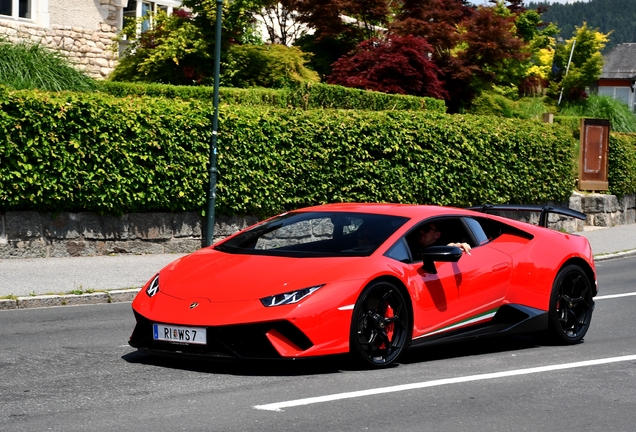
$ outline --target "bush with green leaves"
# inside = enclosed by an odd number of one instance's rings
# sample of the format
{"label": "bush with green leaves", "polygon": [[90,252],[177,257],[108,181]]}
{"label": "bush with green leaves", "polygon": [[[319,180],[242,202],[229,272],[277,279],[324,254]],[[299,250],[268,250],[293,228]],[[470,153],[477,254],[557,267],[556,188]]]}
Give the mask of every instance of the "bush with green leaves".
{"label": "bush with green leaves", "polygon": [[[217,213],[222,214],[250,214],[263,216],[308,205],[340,201],[424,203],[462,206],[485,203],[532,203],[565,200],[573,190],[574,182],[571,152],[574,142],[568,129],[553,125],[483,116],[453,116],[436,113],[405,111],[301,110],[260,107],[225,106],[220,110]],[[206,200],[212,110],[209,102],[143,97],[116,98],[105,94],[49,93],[10,90],[0,87],[0,211],[14,210],[63,211],[89,210],[112,214],[151,211],[178,211],[203,210]]]}
{"label": "bush with green leaves", "polygon": [[289,47],[278,44],[271,45],[231,45],[227,54],[227,71],[223,77],[223,81],[226,86],[245,88],[251,87],[282,88],[297,84],[320,81],[317,73],[307,68],[305,64],[309,56],[296,47]]}
{"label": "bush with green leaves", "polygon": [[[249,106],[268,106],[282,108],[318,109],[324,108],[370,110],[378,111],[385,110],[423,110],[441,112],[446,112],[446,107],[444,101],[427,97],[419,97],[403,95],[395,95],[349,88],[340,86],[317,83],[307,83],[279,89],[260,88],[256,87],[247,89],[220,87],[219,92],[221,104]],[[184,100],[197,99],[210,102],[213,98],[213,87],[205,86],[179,86],[160,84],[149,84],[110,82],[100,82],[100,90],[111,95],[120,97],[131,96],[149,96],[173,98],[179,98]]]}
{"label": "bush with green leaves", "polygon": [[153,98],[117,98],[96,93],[49,93],[33,91],[10,91],[0,85],[0,210],[78,211],[93,210],[104,213],[119,214],[130,211],[181,211],[193,208],[193,196],[204,188],[206,154],[211,135],[209,110],[202,109],[200,104]]}
{"label": "bush with green leaves", "polygon": [[[127,48],[111,76],[113,80],[151,83],[158,82],[186,85],[199,85],[212,84],[214,77],[214,52],[216,36],[216,18],[217,4],[215,0],[181,0],[181,8],[175,8],[169,16],[163,11],[128,22],[120,34],[121,39],[125,37]],[[232,72],[227,67],[225,58],[230,44],[262,44],[261,38],[255,33],[253,24],[255,20],[252,11],[260,9],[253,0],[233,0],[224,2],[222,15],[221,62],[224,66],[223,71]],[[149,29],[140,33],[139,28],[147,21],[153,22]]]}
{"label": "bush with green leaves", "polygon": [[168,16],[165,12],[159,12],[152,17],[153,27],[144,32],[137,34],[143,21],[149,18],[144,17],[136,21],[130,21],[121,32],[120,37],[125,37],[127,49],[108,78],[115,81],[146,82],[159,82],[188,85],[199,84],[211,84],[214,80],[211,66],[213,62],[213,44],[210,39],[206,38],[200,27],[196,25],[191,14],[179,11],[172,16]]}
{"label": "bush with green leaves", "polygon": [[608,176],[610,193],[619,196],[636,193],[636,134],[611,133],[609,141],[609,150],[608,154],[609,164],[609,169]]}
{"label": "bush with green leaves", "polygon": [[469,113],[480,115],[494,115],[508,118],[531,119],[541,120],[543,113],[550,112],[550,108],[545,104],[543,98],[539,97],[527,97],[516,100],[513,100],[501,94],[491,91],[485,91],[474,99]]}
{"label": "bush with green leaves", "polygon": [[36,89],[52,91],[72,90],[77,91],[92,91],[95,87],[95,81],[88,76],[72,67],[68,60],[56,51],[49,50],[38,44],[23,42],[15,44],[5,39],[0,39],[0,83],[15,89]]}

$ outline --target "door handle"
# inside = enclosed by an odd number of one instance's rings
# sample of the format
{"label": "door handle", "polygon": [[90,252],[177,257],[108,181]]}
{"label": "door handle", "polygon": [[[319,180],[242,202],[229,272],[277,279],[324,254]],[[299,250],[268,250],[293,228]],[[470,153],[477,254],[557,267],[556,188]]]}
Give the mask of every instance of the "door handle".
{"label": "door handle", "polygon": [[493,266],[492,269],[493,272],[498,272],[507,270],[509,268],[509,264],[506,262],[502,262],[504,263],[500,263]]}

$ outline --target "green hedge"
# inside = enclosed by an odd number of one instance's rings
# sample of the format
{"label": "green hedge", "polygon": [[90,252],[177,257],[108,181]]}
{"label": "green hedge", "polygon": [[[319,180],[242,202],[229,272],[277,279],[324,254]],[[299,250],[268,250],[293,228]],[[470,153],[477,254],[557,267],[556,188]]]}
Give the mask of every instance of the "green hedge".
{"label": "green hedge", "polygon": [[[312,204],[345,201],[372,201],[466,205],[485,203],[533,203],[565,200],[574,186],[571,152],[574,143],[568,130],[562,127],[494,117],[461,116],[409,111],[374,112],[343,110],[295,110],[260,107],[226,106],[220,111],[217,213],[267,215]],[[211,134],[211,106],[196,100],[187,101],[142,97],[117,98],[102,94],[21,92],[0,89],[0,210],[76,211],[89,210],[115,214],[130,212],[203,210],[208,177],[206,165]]]}
{"label": "green hedge", "polygon": [[[251,106],[270,106],[280,108],[327,109],[348,109],[380,111],[385,110],[423,110],[441,112],[446,112],[445,101],[427,97],[419,97],[400,95],[393,95],[318,83],[309,83],[290,89],[249,88],[249,89],[223,87],[219,89],[219,99],[221,104]],[[178,98],[186,100],[195,99],[206,101],[213,101],[213,88],[204,86],[179,86],[160,84],[147,84],[112,82],[106,81],[100,83],[100,90],[114,96],[148,96]]]}
{"label": "green hedge", "polygon": [[636,193],[636,134],[611,133],[609,143],[609,170],[608,174],[609,188],[609,193],[619,196]]}
{"label": "green hedge", "polygon": [[[532,203],[563,200],[569,197],[574,185],[571,153],[573,142],[567,130],[536,123],[508,120],[492,117],[434,115],[399,112],[366,113],[331,112],[259,111],[239,109],[224,115],[224,131],[220,149],[223,180],[220,195],[226,197],[233,212],[241,212],[248,205],[261,205],[265,208],[287,209],[309,204],[341,201],[427,203],[462,206],[484,203]],[[263,203],[250,203],[256,198]]]}
{"label": "green hedge", "polygon": [[88,93],[46,93],[34,91],[9,91],[0,86],[0,210],[29,209],[44,211],[91,210],[116,214],[130,211],[185,210],[198,207],[196,194],[204,187],[206,144],[209,140],[210,121],[207,112],[191,103],[166,99],[134,98],[123,99]]}

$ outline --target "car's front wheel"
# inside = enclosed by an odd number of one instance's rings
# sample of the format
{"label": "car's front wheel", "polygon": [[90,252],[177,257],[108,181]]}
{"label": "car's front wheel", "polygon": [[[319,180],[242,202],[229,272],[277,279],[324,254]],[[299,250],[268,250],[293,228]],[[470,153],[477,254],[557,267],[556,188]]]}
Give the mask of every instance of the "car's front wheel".
{"label": "car's front wheel", "polygon": [[574,344],[580,342],[586,334],[590,324],[594,307],[594,302],[592,298],[592,283],[583,269],[576,265],[568,265],[559,272],[554,282],[550,300],[549,321],[549,336],[552,341],[563,344]]}
{"label": "car's front wheel", "polygon": [[350,352],[367,366],[378,368],[389,366],[396,361],[407,345],[409,338],[410,309],[401,290],[391,282],[383,281],[377,281],[368,285],[363,291],[355,305],[352,319],[350,341]]}

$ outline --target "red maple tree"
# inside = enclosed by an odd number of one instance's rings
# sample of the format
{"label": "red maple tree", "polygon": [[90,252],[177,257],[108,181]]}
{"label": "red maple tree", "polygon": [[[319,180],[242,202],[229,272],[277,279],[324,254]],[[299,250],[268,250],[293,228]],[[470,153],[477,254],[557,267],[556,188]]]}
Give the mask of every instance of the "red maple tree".
{"label": "red maple tree", "polygon": [[481,7],[463,23],[465,30],[462,34],[462,41],[466,47],[457,53],[463,64],[477,66],[471,71],[473,85],[483,89],[491,83],[513,83],[520,80],[522,76],[514,76],[520,71],[514,65],[527,60],[531,54],[525,41],[517,36],[515,25],[516,15],[504,16],[498,14],[494,8],[485,8]]}
{"label": "red maple tree", "polygon": [[432,48],[424,38],[410,35],[406,36],[391,35],[384,39],[374,38],[364,41],[349,55],[341,57],[334,65],[332,73],[327,81],[331,84],[337,84],[350,87],[396,94],[406,94],[420,96],[428,96],[443,99],[448,97],[439,78],[439,69],[429,57],[432,52]]}
{"label": "red maple tree", "polygon": [[299,13],[299,20],[314,28],[319,38],[328,37],[340,37],[344,35],[355,38],[359,41],[376,36],[379,28],[383,28],[388,21],[390,14],[389,3],[385,0],[296,0],[297,9]]}
{"label": "red maple tree", "polygon": [[525,42],[516,35],[514,24],[517,14],[521,12],[522,4],[520,0],[510,0],[508,8],[511,13],[506,16],[498,11],[496,6],[475,8],[465,0],[404,0],[404,7],[391,26],[391,31],[401,35],[415,34],[426,38],[433,48],[433,59],[440,69],[444,87],[448,93],[447,104],[450,111],[456,111],[469,104],[475,94],[492,84],[501,81],[512,83],[515,79],[510,72],[515,72],[515,62],[520,62],[528,57]]}
{"label": "red maple tree", "polygon": [[434,57],[436,61],[449,53],[447,52],[455,47],[461,38],[456,28],[461,22],[472,15],[474,8],[465,0],[404,0],[401,10],[391,28],[392,32],[402,35],[412,35],[424,37],[435,48]]}

